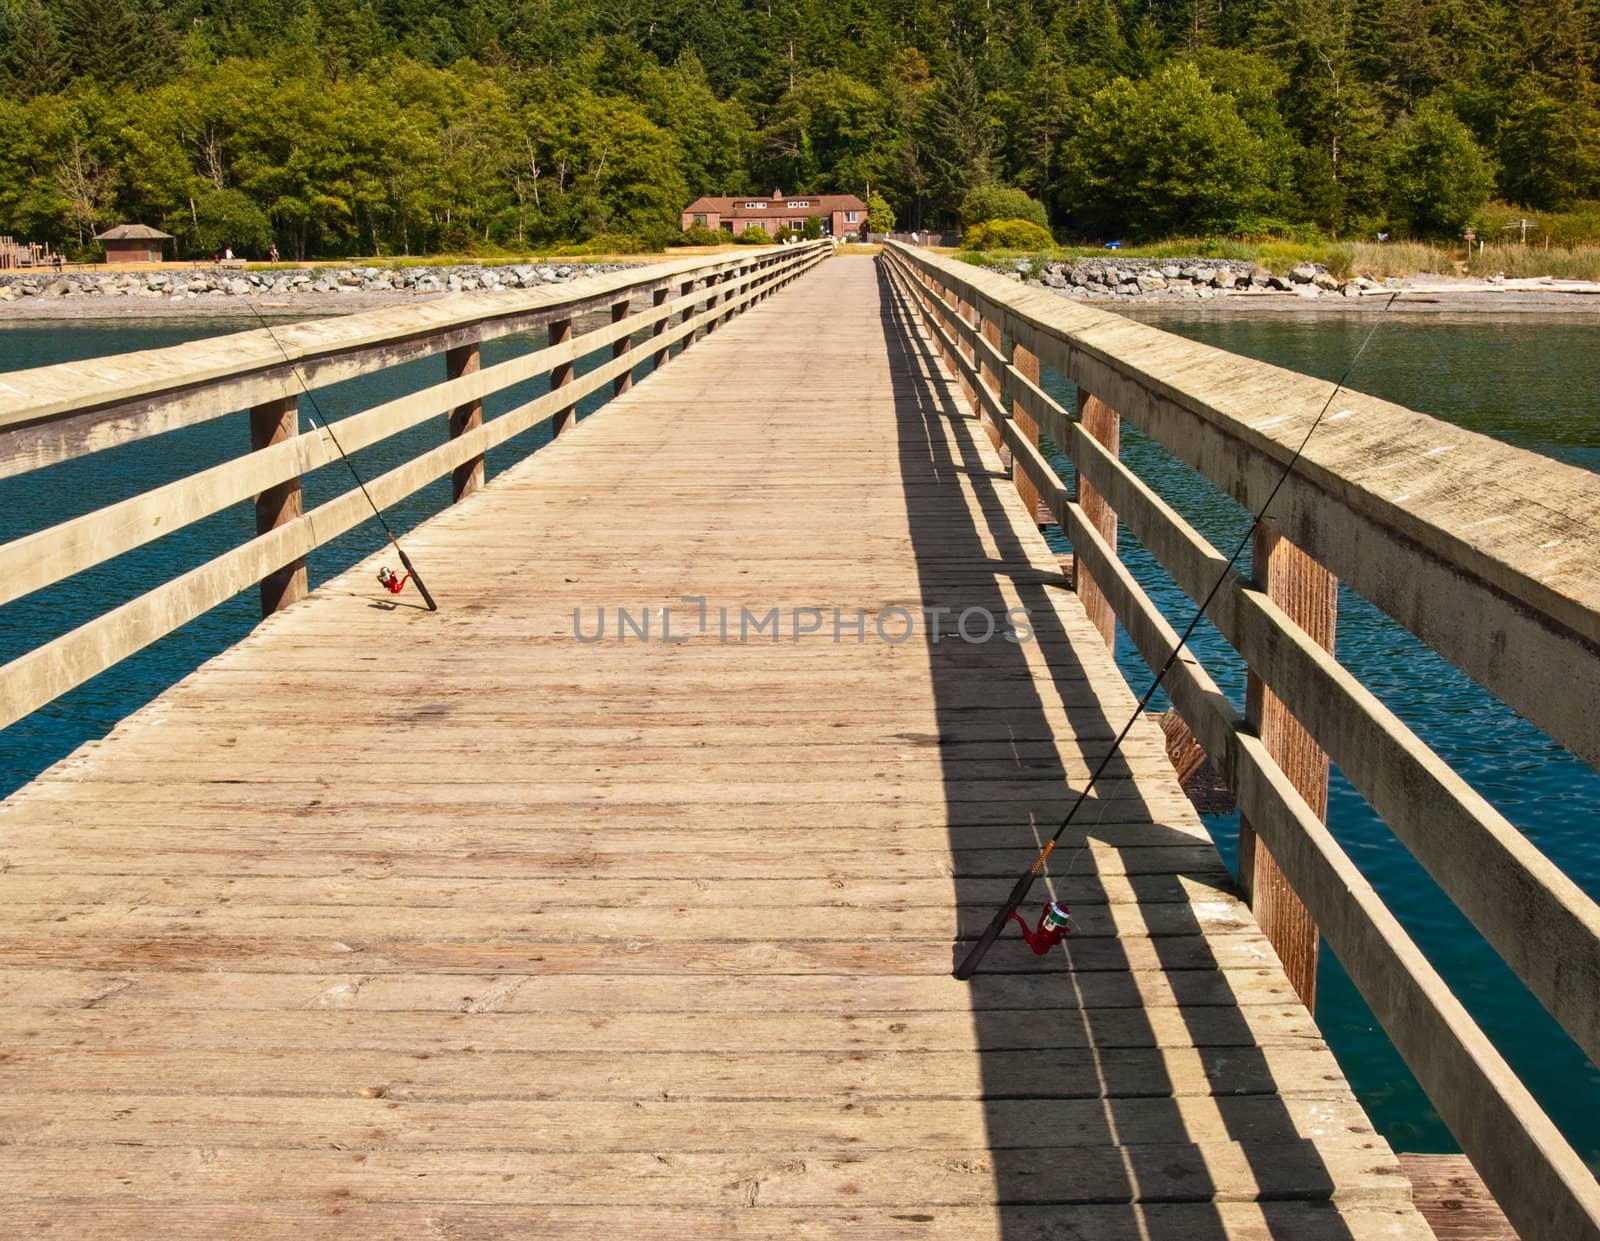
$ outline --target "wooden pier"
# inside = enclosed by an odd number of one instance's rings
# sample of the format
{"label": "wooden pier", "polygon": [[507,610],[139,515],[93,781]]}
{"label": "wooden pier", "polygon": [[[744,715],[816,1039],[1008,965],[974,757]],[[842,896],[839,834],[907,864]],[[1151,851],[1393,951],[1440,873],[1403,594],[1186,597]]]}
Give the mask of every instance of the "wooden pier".
{"label": "wooden pier", "polygon": [[[1076,932],[1046,959],[1008,935],[970,986],[949,971],[1052,830],[1135,702],[1085,611],[961,381],[945,367],[906,268],[835,258],[787,283],[747,273],[715,278],[680,317],[662,292],[656,321],[694,346],[509,471],[404,538],[442,610],[377,587],[378,555],[269,616],[254,633],[7,801],[0,824],[0,1231],[19,1237],[682,1237],[1392,1241],[1432,1237],[1395,1155],[1371,1126],[1177,783],[1156,723],[1140,723],[1051,861],[1049,889],[1072,908]],[[299,529],[299,500],[264,520],[264,540]],[[447,409],[476,371],[451,364]]]}

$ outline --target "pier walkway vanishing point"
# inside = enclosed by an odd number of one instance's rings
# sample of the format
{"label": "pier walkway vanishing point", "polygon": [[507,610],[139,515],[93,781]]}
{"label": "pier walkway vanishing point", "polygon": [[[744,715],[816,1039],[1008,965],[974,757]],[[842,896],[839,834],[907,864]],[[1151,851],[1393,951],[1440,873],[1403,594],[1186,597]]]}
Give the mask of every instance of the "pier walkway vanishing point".
{"label": "pier walkway vanishing point", "polygon": [[[969,986],[949,971],[1048,835],[1135,701],[900,283],[878,264],[836,258],[786,286],[404,540],[442,610],[376,588],[377,556],[317,589],[12,798],[0,814],[0,1231],[12,1237],[504,1237],[821,1238],[1392,1241],[1430,1237],[1395,1157],[1371,1127],[1179,787],[1155,723],[1141,724],[1052,859],[1052,892],[1071,906],[1076,932],[1045,959],[1008,934]],[[739,633],[777,609],[777,630]],[[1006,637],[1024,608],[1029,640]]]}

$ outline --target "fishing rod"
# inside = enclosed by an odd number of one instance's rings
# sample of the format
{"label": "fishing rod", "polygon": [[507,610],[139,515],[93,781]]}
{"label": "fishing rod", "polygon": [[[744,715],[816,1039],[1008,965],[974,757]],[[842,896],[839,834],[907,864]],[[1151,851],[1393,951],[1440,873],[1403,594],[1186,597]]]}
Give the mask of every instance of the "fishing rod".
{"label": "fishing rod", "polygon": [[342,459],[398,556],[405,571],[405,576],[396,575],[385,566],[379,569],[378,580],[391,594],[400,594],[407,580],[413,583],[430,611],[438,611],[437,604],[367,488],[364,481],[333,431],[329,420],[293,359],[259,310],[246,299],[246,304],[283,357],[315,413],[315,418],[311,418],[314,429],[318,423]]}
{"label": "fishing rod", "polygon": [[[1224,584],[1304,452],[1311,437],[1346,384],[1377,331],[1380,322],[1376,320],[1302,438],[1288,462],[1211,587],[1194,612],[1178,640],[1126,722],[1034,862],[1021,877],[969,953],[952,972],[956,980],[969,981],[1010,920],[1017,920],[1030,947],[1041,956],[1052,948],[1068,933],[1068,911],[1054,900],[1047,902],[1037,928],[1030,929],[1017,911],[1043,869],[1051,853],[1113,759],[1195,631],[1202,617]],[[1394,292],[1377,314],[1381,317],[1399,296]],[[1063,879],[1077,859],[1075,854]],[[1088,847],[1086,840],[1079,853]]]}

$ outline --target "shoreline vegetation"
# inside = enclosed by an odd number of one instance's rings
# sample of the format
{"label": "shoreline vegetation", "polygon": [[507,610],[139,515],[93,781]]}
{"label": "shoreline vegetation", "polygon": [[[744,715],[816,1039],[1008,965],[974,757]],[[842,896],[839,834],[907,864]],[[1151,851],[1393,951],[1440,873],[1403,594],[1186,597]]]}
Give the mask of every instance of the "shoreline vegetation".
{"label": "shoreline vegetation", "polygon": [[[1372,309],[1393,303],[1400,310],[1508,313],[1600,313],[1600,281],[1553,277],[1475,276],[1458,261],[1443,273],[1444,262],[1381,265],[1368,256],[1408,258],[1413,250],[1448,256],[1442,248],[1358,245],[1332,266],[1302,257],[1306,248],[1228,247],[1237,257],[1200,256],[1205,244],[1174,242],[1116,252],[1059,250],[1054,254],[963,253],[959,257],[1067,297],[1109,305],[1158,304],[1233,311],[1316,312]],[[463,294],[507,293],[611,272],[625,266],[664,261],[664,255],[609,255],[586,259],[527,258],[485,262],[408,260],[335,264],[150,264],[70,267],[60,271],[0,273],[0,327],[37,321],[237,316],[325,317]],[[841,255],[870,256],[877,246],[841,246]],[[672,254],[715,253],[718,247]]]}
{"label": "shoreline vegetation", "polygon": [[1069,261],[1106,257],[1130,260],[1189,261],[1230,260],[1284,275],[1300,264],[1312,263],[1342,280],[1364,275],[1374,279],[1423,277],[1546,278],[1561,280],[1600,281],[1600,242],[1559,245],[1496,243],[1480,246],[1442,245],[1413,241],[1379,242],[1335,242],[1248,241],[1212,238],[1179,238],[1143,245],[1127,245],[1111,251],[1104,247],[1057,246],[1045,251],[968,251],[968,259],[991,264],[1036,256],[1048,261]]}
{"label": "shoreline vegetation", "polygon": [[482,262],[510,254],[647,252],[681,241],[684,206],[702,195],[859,194],[873,232],[1036,228],[1033,242],[999,229],[1014,249],[1203,235],[1325,248],[1330,272],[1345,238],[1546,243],[1563,276],[1593,276],[1582,250],[1600,244],[1600,41],[1592,0],[1244,0],[1224,8],[1114,0],[1029,0],[981,6],[938,0],[828,14],[794,3],[725,6],[492,3],[439,8],[409,0],[210,3],[206,0],[0,0],[0,243],[92,262],[116,225],[156,228],[175,259],[231,253],[357,263],[360,255],[453,253]]}

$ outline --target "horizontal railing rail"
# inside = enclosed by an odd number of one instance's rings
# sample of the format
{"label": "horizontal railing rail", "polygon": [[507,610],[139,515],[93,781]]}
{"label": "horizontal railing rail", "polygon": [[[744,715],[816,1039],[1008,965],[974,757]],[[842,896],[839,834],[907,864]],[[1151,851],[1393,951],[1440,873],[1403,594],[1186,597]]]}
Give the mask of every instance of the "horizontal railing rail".
{"label": "horizontal railing rail", "polygon": [[[448,416],[448,439],[365,482],[373,502],[384,509],[448,473],[458,501],[482,485],[484,453],[546,421],[557,436],[571,424],[578,402],[609,387],[613,395],[626,390],[644,357],[631,346],[643,331],[652,371],[664,365],[674,344],[686,346],[821,261],[832,251],[825,242],[647,266],[523,293],[452,297],[414,306],[254,330],[173,347],[0,375],[0,479],[50,466],[207,420],[250,409],[254,451],[0,545],[0,607],[243,502],[256,501],[257,535],[0,666],[0,729],[14,722],[254,584],[262,583],[264,613],[279,610],[306,593],[306,554],[369,519],[369,501],[355,486],[302,513],[300,479],[311,471],[440,416]],[[297,410],[303,387],[313,389],[435,354],[445,360],[446,380],[335,421],[335,442],[322,425],[301,433]],[[481,342],[543,326],[549,345],[489,367],[480,367]],[[551,390],[487,421],[481,418],[485,398],[546,374]],[[577,376],[576,362],[609,346],[612,358]],[[575,335],[575,320],[606,312],[610,321]]]}
{"label": "horizontal railing rail", "polygon": [[[1312,1003],[1319,929],[1524,1240],[1600,1238],[1600,1185],[1324,825],[1330,758],[1589,1058],[1600,1063],[1600,907],[1332,656],[1337,580],[1345,581],[1590,765],[1600,765],[1600,524],[1600,478],[1371,397],[1183,339],[938,256],[889,243],[882,262],[996,445],[1008,451],[1025,504],[1042,503],[1072,543],[1077,591],[1109,644],[1115,619],[1153,669],[1167,662],[1179,635],[1116,553],[1119,520],[1193,602],[1211,597],[1206,614],[1250,670],[1247,710],[1241,715],[1191,649],[1175,662],[1162,687],[1240,802],[1241,883],[1302,997]],[[1254,512],[1295,462],[1255,542],[1251,581],[1118,458],[1119,415]],[[1041,361],[1078,386],[1081,417],[1075,418],[1040,385]],[[1043,429],[1074,467],[1076,490],[1061,480],[1038,444]],[[1324,406],[1329,411],[1297,462],[1294,453]]]}

